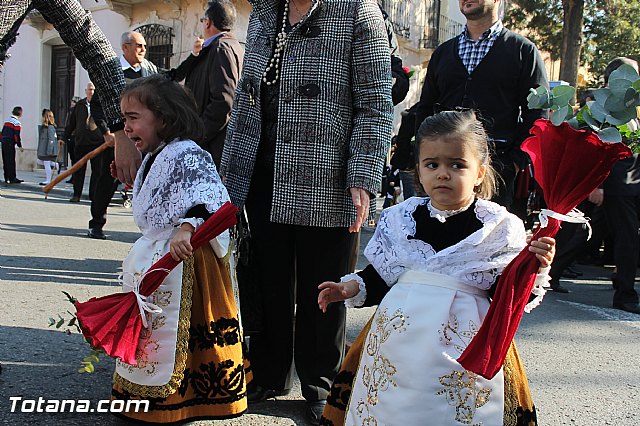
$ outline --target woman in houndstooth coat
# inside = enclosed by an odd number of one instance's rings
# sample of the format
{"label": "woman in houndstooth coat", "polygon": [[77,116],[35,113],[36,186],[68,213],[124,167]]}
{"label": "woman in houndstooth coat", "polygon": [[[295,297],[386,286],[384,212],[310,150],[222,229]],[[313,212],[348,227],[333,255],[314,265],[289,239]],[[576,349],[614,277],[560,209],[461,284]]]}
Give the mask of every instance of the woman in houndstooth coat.
{"label": "woman in houndstooth coat", "polygon": [[391,75],[388,39],[380,9],[374,0],[250,0],[254,8],[250,16],[243,72],[237,88],[222,159],[221,170],[232,201],[238,207],[246,206],[252,240],[250,268],[255,272],[264,313],[263,332],[251,337],[250,354],[255,379],[250,402],[288,393],[291,387],[291,369],[293,357],[312,420],[321,409],[343,357],[345,309],[337,305],[323,315],[316,306],[318,284],[346,273],[353,237],[369,214],[381,177],[385,156],[389,146],[392,122]]}

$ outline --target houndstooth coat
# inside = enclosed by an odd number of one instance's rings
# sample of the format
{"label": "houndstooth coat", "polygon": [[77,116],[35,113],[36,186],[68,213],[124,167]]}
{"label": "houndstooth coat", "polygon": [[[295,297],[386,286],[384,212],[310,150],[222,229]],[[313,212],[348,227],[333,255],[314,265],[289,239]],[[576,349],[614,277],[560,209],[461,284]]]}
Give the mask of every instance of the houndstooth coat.
{"label": "houndstooth coat", "polygon": [[[308,17],[289,34],[281,65],[280,90],[271,217],[272,222],[298,225],[328,227],[347,227],[354,222],[356,214],[349,191],[350,187],[362,188],[374,195],[379,188],[384,161],[390,142],[392,123],[391,74],[388,41],[383,19],[375,0],[314,0]],[[226,138],[221,167],[232,202],[240,208],[244,203],[249,190],[261,133],[260,82],[273,51],[274,38],[280,24],[277,18],[279,0],[250,0],[254,8],[250,16],[243,72],[235,93],[234,105]]]}

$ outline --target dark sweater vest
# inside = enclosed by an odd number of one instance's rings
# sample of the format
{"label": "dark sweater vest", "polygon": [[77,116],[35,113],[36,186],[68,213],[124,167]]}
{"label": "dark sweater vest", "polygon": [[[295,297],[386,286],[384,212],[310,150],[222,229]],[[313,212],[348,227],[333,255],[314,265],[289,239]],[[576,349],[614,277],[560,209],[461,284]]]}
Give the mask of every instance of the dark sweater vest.
{"label": "dark sweater vest", "polygon": [[[456,107],[464,107],[479,110],[486,129],[493,139],[507,141],[507,145],[497,143],[497,149],[514,145],[519,146],[535,119],[546,116],[546,112],[542,110],[528,110],[526,98],[530,89],[543,85],[548,86],[544,64],[533,43],[521,36],[504,28],[495,41],[493,46],[470,75],[458,54],[459,36],[449,40],[436,49],[431,58],[421,100],[421,118],[443,110],[450,110]],[[518,125],[524,120],[525,126]],[[519,112],[522,106],[522,118]]]}

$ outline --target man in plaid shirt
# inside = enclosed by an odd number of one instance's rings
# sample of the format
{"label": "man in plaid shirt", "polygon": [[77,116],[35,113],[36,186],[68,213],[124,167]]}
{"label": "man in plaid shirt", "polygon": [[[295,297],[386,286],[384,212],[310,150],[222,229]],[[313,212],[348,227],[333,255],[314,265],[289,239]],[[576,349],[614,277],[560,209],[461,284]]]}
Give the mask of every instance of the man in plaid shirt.
{"label": "man in plaid shirt", "polygon": [[544,63],[535,45],[525,38],[504,28],[499,16],[501,0],[459,0],[459,8],[468,20],[463,33],[439,46],[434,52],[429,63],[420,101],[416,109],[416,129],[425,118],[440,111],[458,108],[472,108],[478,112],[493,143],[492,164],[500,176],[497,196],[493,200],[506,207],[510,207],[513,200],[515,178],[518,172],[528,164],[528,157],[520,149],[521,142],[527,137],[534,120],[548,116],[548,110],[530,110],[527,105],[529,89],[548,85]]}

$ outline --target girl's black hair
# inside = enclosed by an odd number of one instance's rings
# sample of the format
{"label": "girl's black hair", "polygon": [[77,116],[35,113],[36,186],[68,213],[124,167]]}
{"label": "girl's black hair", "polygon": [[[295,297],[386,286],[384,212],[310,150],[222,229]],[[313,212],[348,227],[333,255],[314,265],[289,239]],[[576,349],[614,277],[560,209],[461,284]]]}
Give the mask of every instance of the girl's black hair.
{"label": "girl's black hair", "polygon": [[135,79],[123,90],[120,99],[131,98],[136,99],[150,110],[165,123],[164,128],[158,130],[158,135],[160,139],[167,142],[176,138],[183,139],[190,139],[198,143],[202,141],[204,134],[204,125],[197,112],[197,106],[195,100],[188,89],[160,74],[156,74],[148,77]]}
{"label": "girl's black hair", "polygon": [[436,139],[451,141],[463,141],[469,143],[476,153],[481,165],[486,166],[486,172],[483,181],[474,190],[478,197],[491,200],[496,191],[496,173],[491,165],[489,141],[487,134],[482,124],[473,110],[457,110],[455,111],[443,111],[427,118],[423,121],[418,129],[416,136],[415,156],[417,165],[415,170],[419,170],[419,153],[420,145],[426,141]]}

